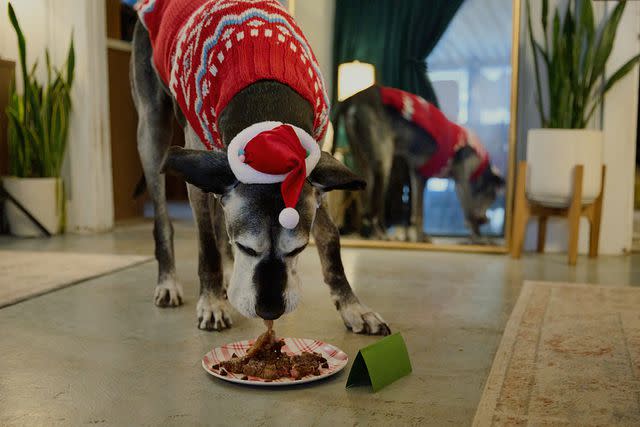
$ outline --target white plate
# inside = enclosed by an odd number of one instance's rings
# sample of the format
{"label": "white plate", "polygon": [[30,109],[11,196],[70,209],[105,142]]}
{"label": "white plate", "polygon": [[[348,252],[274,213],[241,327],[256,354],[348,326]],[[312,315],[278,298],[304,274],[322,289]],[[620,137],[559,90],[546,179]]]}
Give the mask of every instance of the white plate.
{"label": "white plate", "polygon": [[348,361],[348,355],[335,346],[318,340],[298,338],[278,338],[284,340],[285,344],[282,348],[283,352],[289,355],[301,354],[303,351],[320,353],[327,361],[329,368],[320,368],[320,376],[309,375],[299,380],[289,377],[282,378],[275,380],[268,380],[250,376],[247,380],[243,380],[244,375],[229,372],[224,376],[220,374],[220,369],[214,369],[211,367],[231,358],[234,353],[239,357],[244,356],[255,340],[245,340],[224,345],[213,349],[202,358],[202,366],[208,373],[223,380],[240,384],[246,384],[260,386],[278,386],[307,383],[319,380],[335,374],[345,367]]}

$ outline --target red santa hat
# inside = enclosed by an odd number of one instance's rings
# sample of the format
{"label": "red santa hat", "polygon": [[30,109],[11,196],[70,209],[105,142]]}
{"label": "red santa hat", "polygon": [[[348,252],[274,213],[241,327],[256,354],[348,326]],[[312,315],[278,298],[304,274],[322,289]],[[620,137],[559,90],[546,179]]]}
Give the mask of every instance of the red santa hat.
{"label": "red santa hat", "polygon": [[281,183],[281,191],[285,206],[279,215],[279,222],[284,228],[291,229],[295,228],[299,221],[299,214],[295,209],[306,178],[315,167],[320,159],[321,153],[320,147],[313,137],[302,129],[292,125],[273,121],[253,124],[236,135],[231,141],[227,150],[230,167],[238,180],[246,184],[266,184]]}

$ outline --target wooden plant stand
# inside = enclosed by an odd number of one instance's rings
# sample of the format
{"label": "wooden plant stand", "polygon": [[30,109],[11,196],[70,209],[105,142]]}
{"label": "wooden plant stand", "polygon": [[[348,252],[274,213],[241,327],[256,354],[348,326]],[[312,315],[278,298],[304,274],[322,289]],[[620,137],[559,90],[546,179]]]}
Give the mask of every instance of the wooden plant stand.
{"label": "wooden plant stand", "polygon": [[520,259],[525,237],[527,223],[532,216],[537,216],[539,220],[537,248],[537,253],[543,253],[545,245],[547,222],[548,217],[554,216],[567,218],[569,225],[568,260],[569,265],[575,265],[577,260],[580,217],[584,216],[589,220],[590,228],[589,257],[597,257],[602,211],[603,194],[605,184],[606,166],[602,166],[602,174],[601,189],[597,197],[591,204],[582,205],[583,165],[576,165],[574,171],[573,192],[570,204],[567,208],[553,208],[544,206],[527,198],[526,191],[527,163],[523,160],[518,167],[515,196],[513,231],[510,250],[512,258]]}

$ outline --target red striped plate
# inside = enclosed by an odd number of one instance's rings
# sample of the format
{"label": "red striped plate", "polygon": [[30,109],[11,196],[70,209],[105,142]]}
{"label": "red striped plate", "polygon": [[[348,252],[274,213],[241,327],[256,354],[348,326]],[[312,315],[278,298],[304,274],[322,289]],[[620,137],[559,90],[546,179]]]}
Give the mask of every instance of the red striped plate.
{"label": "red striped plate", "polygon": [[335,374],[345,367],[348,361],[348,355],[335,346],[318,340],[298,338],[283,338],[285,342],[282,351],[290,355],[300,354],[304,351],[320,353],[327,360],[328,368],[320,368],[320,376],[310,375],[299,380],[289,377],[282,378],[271,381],[256,377],[250,377],[246,380],[242,379],[243,375],[228,372],[225,376],[220,375],[220,370],[211,367],[230,359],[234,353],[239,357],[244,356],[255,340],[245,340],[224,345],[213,349],[202,358],[202,366],[208,373],[223,380],[241,384],[246,384],[262,386],[277,386],[306,383],[319,380]]}

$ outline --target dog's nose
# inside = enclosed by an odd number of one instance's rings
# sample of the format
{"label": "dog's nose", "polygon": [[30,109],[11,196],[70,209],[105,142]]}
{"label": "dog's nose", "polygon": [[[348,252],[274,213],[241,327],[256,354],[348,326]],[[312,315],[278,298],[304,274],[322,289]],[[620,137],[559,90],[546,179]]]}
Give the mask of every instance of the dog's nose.
{"label": "dog's nose", "polygon": [[278,318],[285,312],[286,306],[284,297],[287,281],[287,277],[286,266],[282,260],[272,257],[260,261],[256,268],[254,275],[254,282],[257,287],[257,295],[255,309],[258,316],[266,320],[273,320]]}
{"label": "dog's nose", "polygon": [[282,316],[285,310],[284,306],[276,307],[268,307],[261,304],[256,304],[256,314],[261,318],[265,320],[275,320]]}

